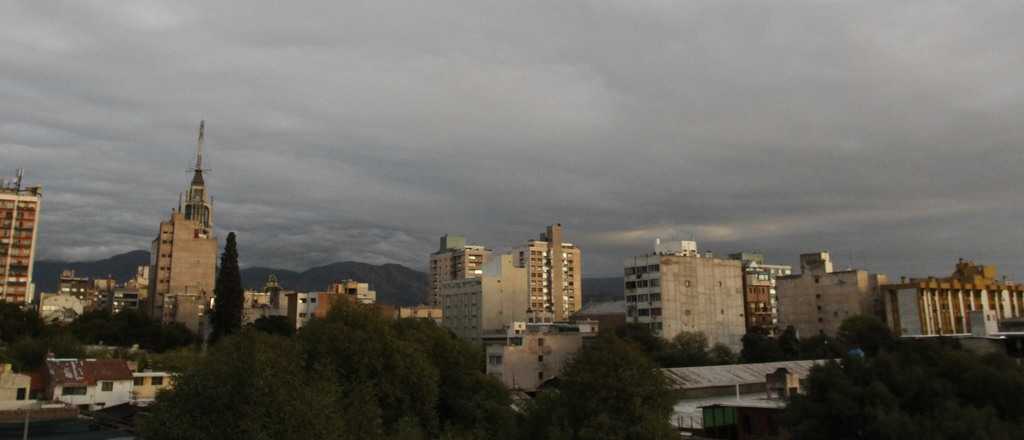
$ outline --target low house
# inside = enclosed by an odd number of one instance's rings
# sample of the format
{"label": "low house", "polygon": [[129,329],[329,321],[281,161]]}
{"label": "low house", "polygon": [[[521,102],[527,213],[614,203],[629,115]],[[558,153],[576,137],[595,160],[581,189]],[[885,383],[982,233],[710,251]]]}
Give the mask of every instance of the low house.
{"label": "low house", "polygon": [[30,396],[31,383],[30,375],[14,373],[11,364],[0,364],[0,410],[6,410],[19,409],[32,406],[37,402]]}
{"label": "low house", "polygon": [[47,380],[46,397],[50,400],[56,400],[88,410],[94,410],[124,403],[130,402],[133,379],[132,373],[126,361],[115,359],[98,360],[94,359],[57,359],[51,358],[46,360],[46,372]]}
{"label": "low house", "polygon": [[147,405],[154,402],[159,391],[172,388],[174,379],[170,373],[165,372],[143,371],[133,373],[133,384],[131,393],[132,403],[143,406]]}
{"label": "low house", "polygon": [[595,321],[574,323],[536,323],[514,322],[507,326],[504,332],[484,335],[483,339],[487,356],[486,373],[500,380],[508,389],[530,393],[538,391],[545,383],[558,377],[564,367],[582,348],[587,341],[597,336],[598,326]]}

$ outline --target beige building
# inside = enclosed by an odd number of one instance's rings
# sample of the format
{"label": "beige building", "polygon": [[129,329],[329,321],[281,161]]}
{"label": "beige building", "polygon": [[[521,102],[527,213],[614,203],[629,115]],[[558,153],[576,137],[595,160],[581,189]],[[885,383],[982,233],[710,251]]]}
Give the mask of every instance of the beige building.
{"label": "beige building", "polygon": [[745,332],[743,273],[740,261],[714,258],[708,254],[701,256],[697,251],[696,242],[690,241],[663,243],[658,240],[654,253],[624,259],[624,287],[627,313],[626,320],[631,323],[648,324],[655,334],[669,340],[682,332],[700,332],[706,335],[710,344],[722,343],[734,350],[741,349],[741,339]]}
{"label": "beige building", "polygon": [[440,286],[449,281],[479,277],[482,273],[482,269],[490,257],[491,251],[483,246],[466,244],[465,237],[447,234],[440,238],[439,250],[430,256],[430,288],[428,301],[429,305],[440,305]]}
{"label": "beige building", "polygon": [[44,322],[49,323],[57,322],[64,323],[70,323],[83,314],[85,310],[81,300],[72,295],[60,294],[50,294],[44,293],[40,295],[39,313],[40,317]]}
{"label": "beige building", "polygon": [[35,400],[30,397],[31,384],[31,377],[28,375],[15,373],[12,369],[11,364],[4,363],[0,365],[0,410],[8,410],[24,408],[34,405]]}
{"label": "beige building", "polygon": [[376,304],[376,292],[369,288],[369,283],[363,283],[350,279],[340,281],[330,284],[327,290],[327,294],[345,295],[355,302],[361,304]]}
{"label": "beige building", "polygon": [[[940,278],[932,277],[920,279],[901,279],[900,283],[886,284],[881,287],[886,322],[897,336],[924,336],[976,334],[988,336],[998,332],[999,321],[1024,318],[1024,285],[999,279],[996,267],[989,265],[977,265],[970,261],[960,260],[951,276]],[[984,329],[987,324],[995,328]]]}
{"label": "beige building", "polygon": [[777,277],[776,284],[779,306],[779,327],[794,326],[800,337],[808,337],[819,334],[835,336],[840,324],[846,319],[859,314],[878,315],[881,307],[878,296],[878,288],[888,280],[884,274],[872,274],[864,270],[854,270],[835,271],[829,253],[825,252],[802,254],[800,258],[801,273]]}
{"label": "beige building", "polygon": [[172,374],[165,372],[156,372],[147,370],[132,373],[133,383],[131,389],[131,402],[138,405],[147,405],[155,401],[157,395],[160,391],[173,388],[174,382],[174,378]]}
{"label": "beige building", "polygon": [[158,237],[152,242],[148,308],[150,316],[163,322],[180,322],[194,332],[202,334],[205,327],[206,315],[212,298],[215,282],[218,246],[213,227],[213,207],[204,181],[202,165],[203,125],[201,123],[194,173],[186,194],[183,206],[181,200],[177,209],[173,210],[169,219],[161,223]]}
{"label": "beige building", "polygon": [[556,224],[548,227],[545,233],[541,235],[539,240],[531,240],[525,245],[514,250],[518,266],[526,268],[529,281],[530,313],[529,322],[543,322],[566,321],[582,306],[583,299],[582,286],[582,260],[580,250],[572,244],[562,241],[562,224]]}
{"label": "beige building", "polygon": [[396,309],[395,314],[396,319],[412,318],[417,319],[429,319],[440,325],[442,324],[443,314],[441,307],[425,305],[418,305],[420,306],[404,307],[400,307]]}
{"label": "beige building", "polygon": [[563,368],[582,348],[585,340],[595,337],[599,331],[596,322],[564,323],[537,323],[513,322],[502,332],[483,336],[487,357],[486,370],[487,374],[499,379],[508,389],[534,393],[547,381],[558,377]]}
{"label": "beige building", "polygon": [[32,278],[38,231],[41,196],[41,186],[22,188],[22,173],[20,169],[16,178],[10,181],[0,179],[0,301],[27,304],[34,302],[34,284]]}
{"label": "beige building", "polygon": [[461,337],[473,341],[479,341],[484,334],[501,330],[507,325],[516,321],[526,321],[528,305],[527,269],[515,266],[513,255],[502,255],[491,260],[483,267],[480,277],[449,281],[441,285],[442,324]]}

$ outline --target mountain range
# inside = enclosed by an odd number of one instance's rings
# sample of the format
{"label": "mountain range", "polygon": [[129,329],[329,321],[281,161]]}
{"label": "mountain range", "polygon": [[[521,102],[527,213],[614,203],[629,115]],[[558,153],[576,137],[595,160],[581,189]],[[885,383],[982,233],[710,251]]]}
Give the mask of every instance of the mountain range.
{"label": "mountain range", "polygon": [[[325,289],[331,282],[346,279],[352,279],[369,284],[377,292],[378,302],[393,305],[413,305],[421,303],[426,296],[427,274],[398,264],[376,265],[358,262],[346,261],[315,267],[301,272],[292,270],[261,267],[249,267],[241,270],[243,286],[247,289],[261,289],[271,273],[276,276],[280,285],[289,290],[312,291]],[[74,269],[77,276],[90,277],[112,277],[119,282],[124,282],[134,277],[137,266],[149,264],[151,254],[147,251],[139,250],[116,255],[105,259],[88,262],[39,261],[35,262],[33,278],[40,292],[56,292],[61,270]],[[594,302],[622,298],[622,277],[584,278],[583,287],[585,302]]]}

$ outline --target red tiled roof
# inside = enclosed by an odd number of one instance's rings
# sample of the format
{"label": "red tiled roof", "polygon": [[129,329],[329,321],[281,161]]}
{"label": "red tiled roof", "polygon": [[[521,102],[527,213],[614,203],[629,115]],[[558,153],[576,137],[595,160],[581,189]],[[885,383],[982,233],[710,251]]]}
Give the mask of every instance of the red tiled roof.
{"label": "red tiled roof", "polygon": [[132,373],[125,360],[117,359],[104,359],[100,360],[86,360],[82,362],[84,368],[86,381],[91,385],[95,385],[98,380],[132,380]]}
{"label": "red tiled roof", "polygon": [[66,386],[71,385],[76,386],[93,385],[102,380],[132,380],[132,374],[125,360],[115,359],[104,359],[100,360],[88,359],[83,361],[75,359],[47,359],[47,370],[53,384]]}

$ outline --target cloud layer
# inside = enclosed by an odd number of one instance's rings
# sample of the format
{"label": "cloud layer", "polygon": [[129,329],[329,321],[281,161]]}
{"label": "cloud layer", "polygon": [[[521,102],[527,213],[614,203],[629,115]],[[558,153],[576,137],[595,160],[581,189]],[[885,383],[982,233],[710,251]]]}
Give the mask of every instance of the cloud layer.
{"label": "cloud layer", "polygon": [[1024,159],[1022,143],[1024,7],[1013,3],[904,5],[884,2],[573,1],[358,1],[287,4],[271,1],[225,3],[132,1],[25,2],[8,5],[0,21],[0,173],[27,167],[28,182],[45,186],[40,254],[45,258],[91,259],[145,247],[187,183],[198,119],[207,119],[208,175],[220,234],[237,230],[244,264],[302,268],[344,259],[424,266],[438,236],[449,231],[501,250],[533,237],[551,222],[564,223],[568,239],[582,247],[587,275],[618,274],[623,257],[647,251],[655,238],[696,238],[716,253],[759,249],[779,263],[795,263],[798,253],[830,248],[843,267],[850,264],[896,275],[946,274],[958,256],[999,265],[1003,273],[1024,278],[1021,178]]}

